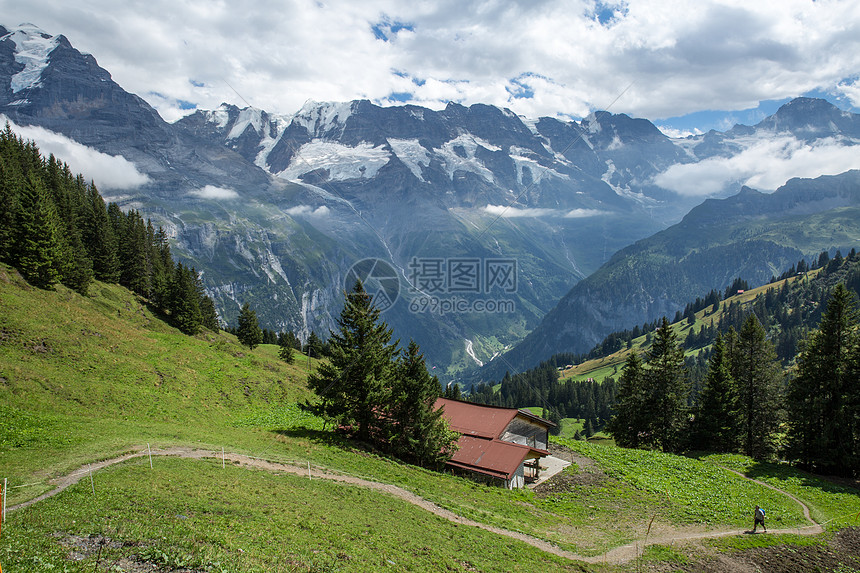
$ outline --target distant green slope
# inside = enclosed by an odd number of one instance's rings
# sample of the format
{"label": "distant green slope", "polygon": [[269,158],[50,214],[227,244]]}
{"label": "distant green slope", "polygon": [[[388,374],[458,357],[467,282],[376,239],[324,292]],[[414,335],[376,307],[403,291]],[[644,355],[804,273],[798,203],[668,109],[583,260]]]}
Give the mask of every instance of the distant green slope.
{"label": "distant green slope", "polygon": [[480,371],[481,380],[500,379],[506,370],[521,371],[557,353],[587,351],[611,332],[647,322],[664,315],[672,316],[688,302],[712,289],[723,289],[737,277],[743,277],[753,285],[762,284],[802,258],[809,258],[824,250],[842,248],[844,253],[860,245],[860,171],[850,171],[840,175],[821,177],[813,180],[793,179],[772,194],[764,194],[745,187],[738,195],[722,200],[708,200],[690,212],[680,223],[619,251],[602,267],[572,288],[526,339],[506,354]]}

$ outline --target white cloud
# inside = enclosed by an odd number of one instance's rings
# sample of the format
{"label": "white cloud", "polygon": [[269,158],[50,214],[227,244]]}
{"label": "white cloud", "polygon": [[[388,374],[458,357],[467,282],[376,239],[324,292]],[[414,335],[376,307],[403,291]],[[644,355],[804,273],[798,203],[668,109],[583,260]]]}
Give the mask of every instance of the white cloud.
{"label": "white cloud", "polygon": [[860,80],[856,80],[840,82],[836,89],[837,92],[842,94],[849,100],[854,107],[860,107]]}
{"label": "white cloud", "polygon": [[224,188],[211,185],[207,185],[201,189],[191,191],[187,194],[203,199],[216,200],[229,200],[238,199],[239,195],[235,190],[228,188]]}
{"label": "white cloud", "polygon": [[832,175],[860,168],[860,154],[857,147],[849,143],[832,138],[820,139],[809,145],[790,136],[770,134],[743,142],[744,148],[741,152],[731,157],[714,157],[695,163],[674,165],[654,178],[654,184],[682,195],[693,196],[708,196],[718,194],[732,184],[742,184],[764,191],[773,191],[792,177],[816,177],[820,175]]}
{"label": "white cloud", "polygon": [[592,209],[582,209],[580,208],[567,211],[550,208],[519,208],[488,204],[482,209],[487,213],[504,218],[529,218],[548,217],[581,218],[589,217],[606,214],[605,212]]}
{"label": "white cloud", "polygon": [[[759,101],[793,97],[814,89],[833,90],[860,71],[860,4],[854,0],[676,0],[603,1],[600,5],[616,7],[615,18],[603,25],[594,17],[597,0],[559,0],[465,3],[454,0],[409,3],[390,0],[258,3],[152,0],[144,4],[96,0],[31,0],[27,2],[0,0],[5,26],[31,21],[52,34],[65,34],[75,46],[94,55],[120,85],[155,104],[165,118],[176,119],[192,105],[212,110],[223,101],[279,113],[295,113],[305,100],[336,101],[365,98],[377,101],[407,101],[439,109],[449,100],[495,104],[528,116],[567,114],[581,116],[594,109],[608,107],[629,86],[612,110],[654,119],[678,116],[705,109],[740,110],[755,107]],[[373,25],[382,24],[387,38],[376,38]]]}
{"label": "white cloud", "polygon": [[563,216],[566,218],[583,218],[603,215],[608,214],[604,211],[592,209],[583,209],[574,209],[568,212]]}
{"label": "white cloud", "polygon": [[299,216],[322,217],[326,216],[330,213],[330,209],[325,205],[314,208],[308,205],[299,205],[285,210],[286,213],[291,216]]}
{"label": "white cloud", "polygon": [[559,216],[560,212],[558,210],[549,208],[522,208],[508,207],[501,205],[493,205],[489,204],[482,209],[487,213],[504,218],[517,218],[528,217],[532,218],[536,217]]}
{"label": "white cloud", "polygon": [[122,190],[133,189],[150,182],[149,178],[145,173],[141,173],[133,163],[120,156],[111,156],[81,144],[61,134],[37,126],[18,126],[0,113],[0,124],[9,121],[11,129],[25,139],[34,141],[44,157],[52,154],[61,161],[67,163],[73,173],[79,173],[89,180],[93,180],[99,189]]}
{"label": "white cloud", "polygon": [[671,138],[678,139],[687,137],[693,135],[701,135],[702,131],[698,129],[686,130],[676,129],[665,126],[657,125],[656,127],[665,135]]}

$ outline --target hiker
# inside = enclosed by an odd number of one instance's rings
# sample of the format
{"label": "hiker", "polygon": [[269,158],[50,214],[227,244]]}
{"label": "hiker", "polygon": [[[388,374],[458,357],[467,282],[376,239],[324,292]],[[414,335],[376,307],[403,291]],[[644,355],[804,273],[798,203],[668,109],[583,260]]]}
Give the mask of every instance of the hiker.
{"label": "hiker", "polygon": [[768,532],[764,521],[765,517],[765,512],[762,508],[757,505],[754,511],[754,524],[753,533],[755,533],[759,524],[763,527],[765,532]]}

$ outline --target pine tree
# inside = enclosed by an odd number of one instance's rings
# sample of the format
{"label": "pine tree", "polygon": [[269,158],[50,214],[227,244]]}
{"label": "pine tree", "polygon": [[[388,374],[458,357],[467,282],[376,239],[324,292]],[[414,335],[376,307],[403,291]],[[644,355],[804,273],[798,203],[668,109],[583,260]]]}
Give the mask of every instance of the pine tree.
{"label": "pine tree", "polygon": [[369,441],[379,426],[378,417],[382,408],[389,404],[391,393],[391,378],[393,374],[393,358],[397,353],[396,344],[391,344],[392,333],[387,324],[379,320],[380,311],[373,306],[370,295],[366,293],[361,283],[357,282],[354,288],[346,297],[345,305],[338,320],[338,332],[332,332],[330,340],[330,356],[328,361],[321,362],[316,372],[309,377],[308,385],[321,399],[320,409],[322,414],[341,426],[355,429],[360,440]]}
{"label": "pine tree", "polygon": [[200,290],[201,294],[199,301],[199,305],[201,316],[202,326],[214,332],[220,331],[221,327],[214,303],[211,298]]}
{"label": "pine tree", "polygon": [[798,374],[789,384],[788,396],[790,452],[807,467],[830,473],[849,475],[860,473],[860,403],[857,399],[857,393],[860,388],[860,366],[857,362],[860,319],[852,293],[840,282],[832,291],[830,300],[817,330],[810,333],[798,360]]}
{"label": "pine tree", "polygon": [[635,448],[640,447],[643,443],[644,434],[648,429],[648,413],[646,409],[647,394],[645,384],[643,363],[636,352],[631,352],[627,357],[618,386],[615,404],[613,408],[614,414],[605,428],[612,435],[617,445],[622,447]]}
{"label": "pine tree", "polygon": [[586,418],[584,425],[583,432],[586,439],[591,438],[595,434],[594,425],[591,417]]}
{"label": "pine tree", "polygon": [[86,193],[86,209],[88,214],[83,223],[83,233],[84,241],[93,262],[93,271],[95,278],[104,282],[116,282],[119,278],[119,263],[117,242],[109,219],[105,202],[98,192],[94,184],[90,184]]}
{"label": "pine tree", "polygon": [[262,343],[262,332],[258,323],[256,312],[250,309],[249,303],[245,303],[242,307],[238,319],[238,324],[237,337],[240,343],[248,347],[252,350]]}
{"label": "pine tree", "polygon": [[739,443],[740,427],[738,405],[738,394],[736,384],[731,374],[731,366],[728,355],[725,349],[722,337],[719,333],[713,345],[704,386],[700,394],[694,428],[694,447],[703,450],[722,452],[735,452]]}
{"label": "pine tree", "polygon": [[676,452],[681,449],[687,424],[687,399],[690,388],[683,352],[669,323],[664,316],[662,324],[656,331],[653,344],[649,352],[648,367],[645,373],[645,385],[648,390],[647,411],[651,419],[652,433],[652,445],[666,452]]}
{"label": "pine tree", "polygon": [[308,340],[306,347],[306,353],[309,357],[316,358],[320,358],[322,355],[322,351],[323,343],[314,331],[311,331]]}
{"label": "pine tree", "polygon": [[297,336],[291,331],[286,331],[278,334],[278,342],[277,342],[279,346],[289,346],[294,349],[301,351],[302,347],[301,343]]}
{"label": "pine tree", "polygon": [[392,382],[392,390],[387,413],[388,436],[391,452],[400,459],[411,459],[423,466],[435,466],[445,461],[453,454],[458,435],[450,430],[440,410],[435,409],[435,403],[440,393],[441,387],[437,379],[429,374],[417,343],[412,340],[397,362]]}
{"label": "pine tree", "polygon": [[40,288],[52,288],[60,279],[61,275],[58,257],[61,241],[60,223],[53,202],[43,184],[34,172],[30,174],[24,183],[17,220],[18,233],[11,254],[12,261],[27,281]]}
{"label": "pine tree", "polygon": [[19,163],[15,158],[18,152],[19,145],[7,122],[5,131],[0,134],[0,261],[12,262],[12,254],[16,247],[18,219],[21,207],[20,197],[24,184],[24,176]]}
{"label": "pine tree", "polygon": [[782,391],[783,375],[772,343],[766,339],[766,333],[755,315],[749,315],[737,337],[737,343],[730,356],[733,376],[737,382],[740,414],[741,452],[756,459],[765,459],[775,452],[775,436],[782,418]]}
{"label": "pine tree", "polygon": [[278,337],[277,341],[279,348],[279,357],[288,364],[292,364],[294,360],[294,349],[289,339],[281,333]]}
{"label": "pine tree", "polygon": [[191,335],[196,334],[202,325],[202,316],[199,305],[199,297],[196,280],[196,272],[178,262],[175,268],[169,300],[170,318],[171,322],[184,333]]}

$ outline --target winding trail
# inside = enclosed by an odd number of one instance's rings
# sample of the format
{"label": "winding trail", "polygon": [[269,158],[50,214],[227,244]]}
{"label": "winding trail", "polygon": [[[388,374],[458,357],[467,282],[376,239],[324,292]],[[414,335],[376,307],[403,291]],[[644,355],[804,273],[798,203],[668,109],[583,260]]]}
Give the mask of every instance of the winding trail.
{"label": "winding trail", "polygon": [[[582,556],[560,548],[552,543],[529,535],[492,526],[463,517],[398,486],[368,480],[348,475],[332,473],[310,467],[270,461],[246,455],[180,447],[151,451],[151,456],[170,456],[193,459],[222,459],[242,466],[256,468],[276,473],[286,473],[344,483],[386,493],[408,502],[451,522],[473,527],[521,541],[548,553],[571,560],[589,563],[623,563],[635,560],[646,546],[657,544],[669,544],[679,541],[714,538],[743,534],[748,532],[735,529],[731,530],[696,532],[679,531],[670,535],[647,537],[643,540],[617,547],[603,554],[595,556]],[[56,488],[25,502],[7,507],[7,511],[13,511],[27,507],[58,494],[98,470],[132,459],[149,456],[149,450],[141,450],[114,458],[92,463],[69,474],[52,480]],[[720,466],[737,475],[785,495],[800,505],[806,519],[812,524],[804,527],[784,529],[769,529],[770,533],[792,533],[804,535],[813,535],[823,532],[823,528],[811,518],[809,508],[798,498],[769,484],[750,478],[734,470]]]}

